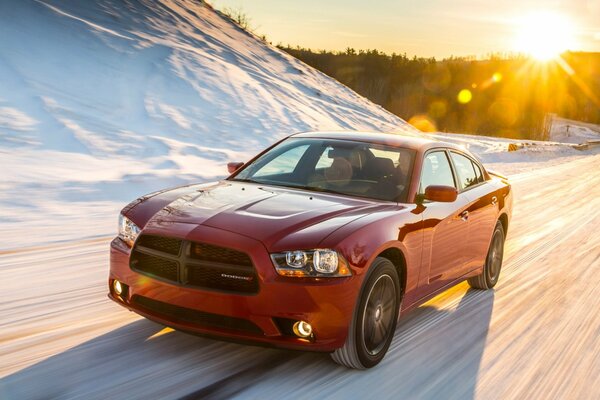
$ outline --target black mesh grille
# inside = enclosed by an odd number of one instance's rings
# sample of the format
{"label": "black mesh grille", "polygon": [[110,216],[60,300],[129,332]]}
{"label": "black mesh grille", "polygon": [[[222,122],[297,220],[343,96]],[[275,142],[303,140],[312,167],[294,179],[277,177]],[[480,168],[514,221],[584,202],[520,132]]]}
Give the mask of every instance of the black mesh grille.
{"label": "black mesh grille", "polygon": [[174,255],[178,255],[182,244],[182,240],[175,238],[166,237],[149,235],[141,235],[136,244],[142,246],[152,249]]}
{"label": "black mesh grille", "polygon": [[258,283],[255,274],[251,272],[249,273],[244,271],[240,272],[236,270],[229,270],[222,268],[217,268],[199,265],[188,266],[188,284],[195,286],[206,287],[223,290],[250,293],[255,293],[258,289]]}
{"label": "black mesh grille", "polygon": [[224,263],[240,266],[252,266],[252,262],[249,256],[245,253],[226,248],[203,243],[192,243],[190,254],[192,258],[199,260]]}
{"label": "black mesh grille", "polygon": [[178,266],[177,262],[164,258],[142,253],[136,250],[131,254],[131,268],[153,276],[174,281],[178,281]]}
{"label": "black mesh grille", "polygon": [[148,235],[141,235],[138,239],[132,252],[130,264],[132,269],[151,276],[168,280],[180,285],[249,294],[257,293],[259,289],[258,277],[250,257],[246,253],[236,250],[204,243],[189,242],[181,239]]}
{"label": "black mesh grille", "polygon": [[151,299],[146,297],[135,295],[132,300],[133,303],[159,316],[163,316],[166,319],[173,320],[179,322],[191,323],[200,326],[239,331],[262,335],[263,333],[260,328],[249,320],[219,315],[177,306]]}

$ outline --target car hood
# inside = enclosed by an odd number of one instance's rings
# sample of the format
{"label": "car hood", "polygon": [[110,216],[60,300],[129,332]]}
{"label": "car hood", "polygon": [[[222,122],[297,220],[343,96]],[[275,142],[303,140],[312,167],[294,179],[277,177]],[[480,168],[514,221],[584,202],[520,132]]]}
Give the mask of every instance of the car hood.
{"label": "car hood", "polygon": [[343,196],[308,191],[231,181],[223,181],[213,185],[195,188],[190,192],[182,195],[158,211],[149,222],[150,226],[159,225],[163,222],[172,222],[202,225],[229,231],[259,240],[271,251],[276,251],[294,248],[316,247],[324,238],[347,223],[371,213],[392,208],[399,208],[398,204],[359,199]]}

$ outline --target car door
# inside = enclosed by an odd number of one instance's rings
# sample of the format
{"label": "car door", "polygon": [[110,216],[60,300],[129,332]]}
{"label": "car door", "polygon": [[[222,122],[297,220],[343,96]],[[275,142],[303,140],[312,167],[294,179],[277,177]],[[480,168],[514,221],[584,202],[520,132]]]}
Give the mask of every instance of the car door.
{"label": "car door", "polygon": [[452,150],[450,156],[457,175],[460,191],[469,199],[469,204],[466,210],[468,214],[469,228],[468,239],[465,248],[465,261],[463,275],[483,266],[486,258],[489,245],[498,214],[498,198],[491,184],[485,180],[482,168],[477,161],[462,153]]}
{"label": "car door", "polygon": [[[423,243],[423,255],[424,269],[427,273],[427,284],[430,290],[434,290],[439,287],[458,277],[464,268],[465,258],[465,248],[467,244],[468,226],[468,220],[464,218],[466,209],[469,204],[468,198],[463,194],[459,194],[457,198],[453,203],[434,202],[423,200],[423,223],[424,228]],[[420,194],[424,193],[426,187],[432,185],[452,186],[458,189],[457,183],[451,165],[448,152],[443,149],[430,151],[425,154],[421,173]]]}

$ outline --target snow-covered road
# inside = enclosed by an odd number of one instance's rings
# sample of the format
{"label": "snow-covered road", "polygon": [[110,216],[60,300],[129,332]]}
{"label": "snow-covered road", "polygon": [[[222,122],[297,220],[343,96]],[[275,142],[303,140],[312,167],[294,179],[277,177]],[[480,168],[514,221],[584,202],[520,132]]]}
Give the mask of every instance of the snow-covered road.
{"label": "snow-covered road", "polygon": [[128,312],[106,299],[109,237],[0,252],[0,399],[96,398],[404,398],[502,399],[513,398],[600,398],[600,196],[600,155],[592,155],[512,177],[515,193],[514,216],[509,230],[503,272],[496,290],[484,292],[469,290],[465,283],[451,289],[406,316],[399,326],[389,354],[377,368],[366,371],[351,371],[333,364],[327,355],[294,352],[231,344],[174,332]]}

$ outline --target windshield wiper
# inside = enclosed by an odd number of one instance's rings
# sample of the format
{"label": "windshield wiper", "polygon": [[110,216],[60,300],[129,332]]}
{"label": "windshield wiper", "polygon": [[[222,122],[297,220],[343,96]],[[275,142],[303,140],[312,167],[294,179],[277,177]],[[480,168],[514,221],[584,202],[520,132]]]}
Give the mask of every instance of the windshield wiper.
{"label": "windshield wiper", "polygon": [[347,193],[334,190],[316,187],[315,187],[305,186],[307,187],[303,187],[303,189],[308,190],[319,192],[348,196],[352,196],[352,194]]}
{"label": "windshield wiper", "polygon": [[251,183],[264,184],[264,182],[262,182],[247,178],[233,178],[229,180],[231,181],[244,182]]}
{"label": "windshield wiper", "polygon": [[289,182],[280,182],[258,181],[247,178],[232,178],[231,181],[243,182],[261,184],[266,185],[277,186],[286,188],[297,189],[326,193],[333,194],[348,196],[354,196],[351,194],[334,190],[317,187],[299,185],[295,185]]}

